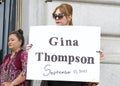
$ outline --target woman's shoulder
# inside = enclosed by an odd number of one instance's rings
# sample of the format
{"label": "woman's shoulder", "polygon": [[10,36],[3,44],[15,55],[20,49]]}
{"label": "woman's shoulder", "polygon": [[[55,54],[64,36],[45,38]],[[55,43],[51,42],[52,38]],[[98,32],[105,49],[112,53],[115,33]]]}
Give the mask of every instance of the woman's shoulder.
{"label": "woman's shoulder", "polygon": [[18,53],[24,54],[28,54],[29,53],[25,50],[21,49]]}
{"label": "woman's shoulder", "polygon": [[6,55],[5,55],[4,59],[6,59],[10,57],[11,55],[12,54],[8,54]]}
{"label": "woman's shoulder", "polygon": [[24,50],[22,49],[18,51],[16,55],[17,58],[27,58],[28,57],[28,53]]}
{"label": "woman's shoulder", "polygon": [[26,60],[28,57],[28,52],[25,50],[21,49],[20,54],[21,59],[22,59]]}

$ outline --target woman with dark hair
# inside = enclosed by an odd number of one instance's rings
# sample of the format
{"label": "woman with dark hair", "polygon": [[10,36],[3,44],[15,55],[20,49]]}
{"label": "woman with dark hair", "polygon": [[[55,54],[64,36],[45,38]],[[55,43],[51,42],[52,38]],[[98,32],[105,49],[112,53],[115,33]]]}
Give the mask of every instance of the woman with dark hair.
{"label": "woman with dark hair", "polygon": [[22,47],[24,44],[24,39],[23,32],[20,28],[18,31],[15,31],[9,34],[8,42],[8,46],[11,51],[11,53],[6,55],[4,58],[4,59],[1,65],[0,66],[0,86],[28,86],[28,82],[26,80],[27,63],[27,61],[28,56],[27,52],[22,49]]}

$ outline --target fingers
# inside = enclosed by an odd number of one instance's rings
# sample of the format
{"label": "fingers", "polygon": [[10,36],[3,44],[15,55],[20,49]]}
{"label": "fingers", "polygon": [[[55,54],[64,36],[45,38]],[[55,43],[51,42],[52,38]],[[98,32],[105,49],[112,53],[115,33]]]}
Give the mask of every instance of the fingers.
{"label": "fingers", "polygon": [[96,52],[100,54],[100,59],[103,59],[104,57],[104,52],[101,50],[97,51]]}
{"label": "fingers", "polygon": [[32,48],[33,44],[28,44],[26,47],[26,51],[28,51]]}
{"label": "fingers", "polygon": [[103,53],[103,51],[101,50],[95,52],[99,53]]}

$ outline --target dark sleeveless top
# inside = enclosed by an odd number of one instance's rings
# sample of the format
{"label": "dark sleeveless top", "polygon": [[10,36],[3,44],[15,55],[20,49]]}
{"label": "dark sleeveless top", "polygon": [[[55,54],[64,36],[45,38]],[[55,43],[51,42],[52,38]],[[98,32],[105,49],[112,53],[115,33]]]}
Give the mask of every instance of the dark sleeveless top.
{"label": "dark sleeveless top", "polygon": [[47,81],[43,80],[41,84],[41,86],[87,86],[89,85],[85,82],[78,82],[66,81]]}

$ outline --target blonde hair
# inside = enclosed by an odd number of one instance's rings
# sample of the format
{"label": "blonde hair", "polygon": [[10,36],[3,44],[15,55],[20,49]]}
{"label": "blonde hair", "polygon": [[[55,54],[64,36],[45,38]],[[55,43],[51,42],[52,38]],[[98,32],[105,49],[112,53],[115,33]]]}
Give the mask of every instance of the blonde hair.
{"label": "blonde hair", "polygon": [[[71,5],[65,3],[63,4],[62,4],[56,7],[53,13],[54,15],[57,9],[61,10],[59,11],[61,12],[67,16],[71,16],[71,18],[73,13],[73,9]],[[71,19],[69,25],[73,25],[72,20],[72,18]]]}

